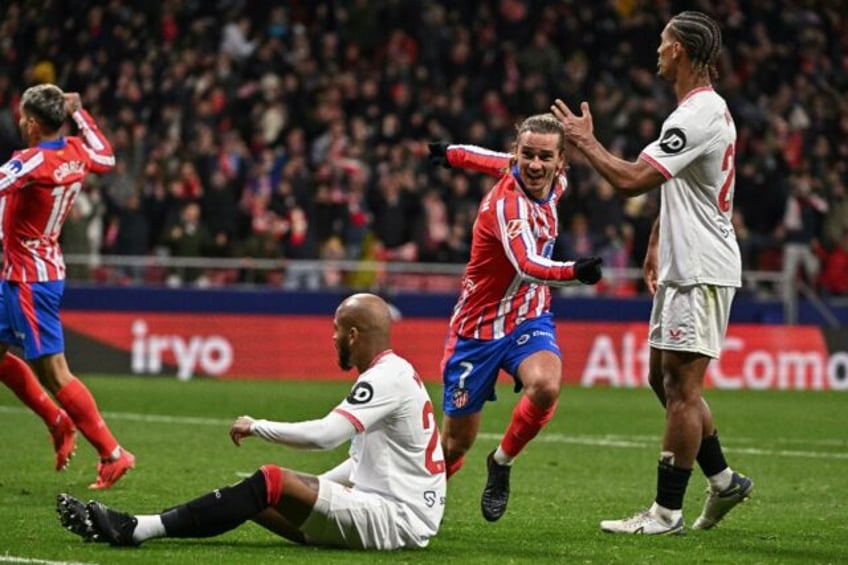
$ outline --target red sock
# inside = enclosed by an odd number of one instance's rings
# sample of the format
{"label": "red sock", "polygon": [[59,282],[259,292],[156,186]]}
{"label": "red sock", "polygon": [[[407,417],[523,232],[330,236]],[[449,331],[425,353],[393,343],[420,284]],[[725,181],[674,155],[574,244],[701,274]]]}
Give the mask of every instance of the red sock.
{"label": "red sock", "polygon": [[513,459],[522,451],[526,444],[536,436],[541,429],[552,417],[556,409],[557,403],[548,408],[541,408],[532,403],[527,396],[523,395],[514,409],[511,421],[500,444],[503,451]]}
{"label": "red sock", "polygon": [[280,499],[283,493],[283,484],[284,482],[282,469],[274,465],[264,465],[259,468],[264,476],[266,485],[267,499],[268,506],[276,506]]}
{"label": "red sock", "polygon": [[463,455],[458,458],[452,461],[447,462],[446,469],[447,479],[449,479],[464,465],[465,459],[465,455]]}
{"label": "red sock", "polygon": [[29,365],[19,357],[7,352],[0,364],[0,379],[19,399],[42,419],[48,427],[54,426],[58,421],[60,410],[39,382]]}
{"label": "red sock", "polygon": [[78,378],[74,377],[56,393],[56,398],[66,410],[77,427],[91,444],[95,447],[102,459],[108,459],[119,445],[104,421],[99,411],[95,400],[86,386]]}

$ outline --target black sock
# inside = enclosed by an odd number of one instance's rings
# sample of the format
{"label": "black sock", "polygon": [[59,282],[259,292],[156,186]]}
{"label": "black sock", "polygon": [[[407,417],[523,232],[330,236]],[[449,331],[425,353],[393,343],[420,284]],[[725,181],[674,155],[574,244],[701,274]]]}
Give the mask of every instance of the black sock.
{"label": "black sock", "polygon": [[253,475],[234,485],[222,488],[170,509],[163,511],[161,518],[168,537],[185,538],[198,538],[215,536],[235,528],[268,507],[266,482],[262,471],[257,471]]}
{"label": "black sock", "polygon": [[692,470],[677,467],[670,463],[660,459],[658,466],[657,492],[656,503],[670,510],[681,510],[685,493]]}
{"label": "black sock", "polygon": [[713,476],[726,469],[728,465],[725,459],[719,440],[717,430],[712,435],[704,439],[703,437],[697,456],[697,461],[702,470],[707,477]]}

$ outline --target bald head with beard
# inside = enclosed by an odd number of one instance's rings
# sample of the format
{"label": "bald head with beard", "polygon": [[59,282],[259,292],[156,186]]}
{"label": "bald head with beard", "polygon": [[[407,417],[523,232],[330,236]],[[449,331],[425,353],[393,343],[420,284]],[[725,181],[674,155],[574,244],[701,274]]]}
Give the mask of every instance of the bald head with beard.
{"label": "bald head with beard", "polygon": [[340,367],[345,371],[355,367],[360,373],[366,370],[377,355],[391,348],[390,335],[391,314],[387,303],[376,295],[363,293],[350,296],[341,303],[336,311],[334,321],[334,339]]}

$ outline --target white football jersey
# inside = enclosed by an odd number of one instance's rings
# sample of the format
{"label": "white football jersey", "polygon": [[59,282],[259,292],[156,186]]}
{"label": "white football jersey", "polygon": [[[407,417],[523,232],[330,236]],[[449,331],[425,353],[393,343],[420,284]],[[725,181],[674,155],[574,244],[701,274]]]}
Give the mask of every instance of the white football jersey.
{"label": "white football jersey", "polygon": [[350,481],[356,489],[379,493],[408,505],[422,521],[436,532],[443,516],[446,492],[445,463],[433,405],[421,380],[411,364],[391,351],[386,351],[377,357],[369,368],[360,375],[347,398],[334,409],[352,422],[357,431],[351,442],[350,457],[353,464],[350,474]]}
{"label": "white football jersey", "polygon": [[731,222],[735,176],[735,158],[736,129],[726,103],[711,87],[703,87],[690,92],[663,124],[660,138],[646,147],[640,156],[659,170],[668,179],[662,186],[660,221],[659,264],[658,282],[681,285],[706,284],[741,287],[741,254]]}

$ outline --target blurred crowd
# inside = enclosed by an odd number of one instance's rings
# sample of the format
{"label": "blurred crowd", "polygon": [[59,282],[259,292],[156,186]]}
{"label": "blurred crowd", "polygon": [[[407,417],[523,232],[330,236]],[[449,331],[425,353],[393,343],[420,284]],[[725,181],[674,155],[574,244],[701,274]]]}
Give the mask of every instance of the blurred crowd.
{"label": "blurred crowd", "polygon": [[[546,112],[554,98],[591,103],[597,136],[624,158],[635,159],[676,105],[672,90],[655,75],[658,36],[669,17],[683,9],[701,9],[722,24],[725,45],[716,88],[728,100],[738,131],[734,222],[747,270],[782,270],[829,294],[848,294],[848,15],[841,0],[582,1],[576,0],[335,0],[252,1],[248,0],[93,1],[81,0],[11,0],[0,6],[0,159],[20,147],[15,115],[20,95],[27,86],[46,81],[79,93],[111,140],[118,156],[118,167],[106,177],[91,177],[66,223],[62,242],[67,254],[101,255],[376,260],[463,263],[467,258],[476,206],[493,179],[428,166],[426,141],[447,140],[509,151],[518,121],[531,114]],[[559,259],[602,254],[610,267],[641,267],[650,226],[658,211],[659,193],[623,200],[575,154],[569,156],[570,195],[561,202]],[[208,281],[203,269],[157,272],[139,268],[109,274],[131,280],[167,279],[178,285]],[[610,283],[604,292],[628,294],[640,291],[636,283]],[[76,265],[71,277],[107,276],[104,271]],[[319,277],[298,277],[298,284],[317,286],[340,282]],[[286,284],[287,275],[265,272],[257,281]],[[245,276],[237,270],[210,282],[224,285]]]}

